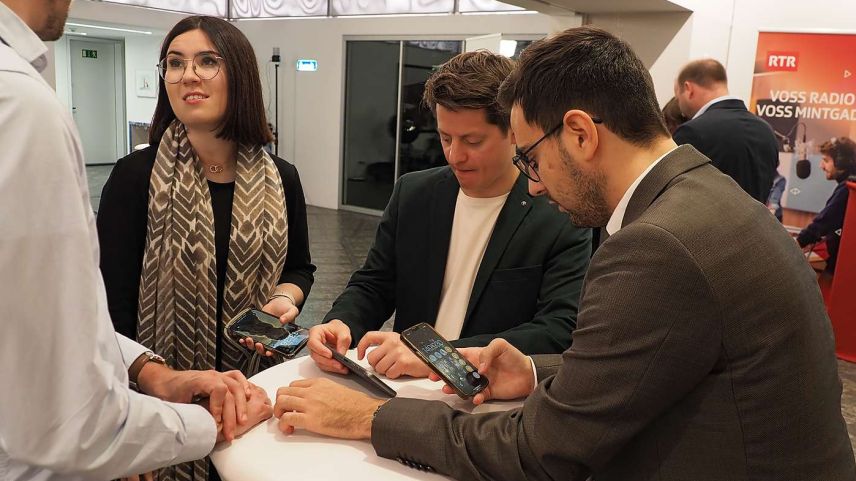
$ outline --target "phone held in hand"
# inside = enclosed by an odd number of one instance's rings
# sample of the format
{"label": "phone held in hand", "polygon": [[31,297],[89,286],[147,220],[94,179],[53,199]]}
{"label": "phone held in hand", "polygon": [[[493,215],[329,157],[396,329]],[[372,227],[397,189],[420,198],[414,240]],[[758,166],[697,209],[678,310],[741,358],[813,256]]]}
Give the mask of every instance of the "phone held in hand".
{"label": "phone held in hand", "polygon": [[467,399],[482,391],[487,387],[489,382],[488,378],[478,373],[478,370],[430,325],[426,323],[421,323],[407,329],[400,334],[403,342],[462,398]]}
{"label": "phone held in hand", "polygon": [[382,381],[373,373],[367,370],[349,358],[337,352],[333,346],[328,345],[334,359],[342,364],[352,373],[356,375],[362,384],[386,397],[395,397],[397,393],[392,388]]}
{"label": "phone held in hand", "polygon": [[282,324],[277,317],[258,309],[250,308],[241,312],[225,325],[224,330],[226,334],[236,339],[241,339],[249,337],[255,342],[261,343],[266,349],[280,354],[289,359],[293,358],[307,343],[310,331],[293,323]]}

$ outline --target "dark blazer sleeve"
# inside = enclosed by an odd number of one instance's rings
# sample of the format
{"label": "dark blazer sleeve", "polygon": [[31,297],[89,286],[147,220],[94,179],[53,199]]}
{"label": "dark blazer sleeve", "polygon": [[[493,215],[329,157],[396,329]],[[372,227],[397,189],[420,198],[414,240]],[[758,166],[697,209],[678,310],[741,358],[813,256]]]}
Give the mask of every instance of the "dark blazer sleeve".
{"label": "dark blazer sleeve", "polygon": [[146,236],[148,205],[148,189],[151,170],[146,154],[138,152],[118,161],[103,188],[97,215],[97,225],[100,253],[100,266],[106,290],[109,311],[116,331],[132,339],[136,339],[137,313],[140,281]]}
{"label": "dark blazer sleeve", "polygon": [[522,323],[510,329],[491,334],[484,334],[461,339],[451,342],[457,347],[485,346],[496,338],[503,338],[520,350],[525,353],[561,353],[571,345],[573,331],[576,327],[577,313],[582,285],[589,263],[591,252],[591,236],[590,229],[575,228],[569,221],[563,220],[564,226],[559,232],[545,259],[540,290],[538,294],[536,312],[531,321]]}
{"label": "dark blazer sleeve", "polygon": [[[564,354],[556,375],[542,381],[519,409],[503,412],[472,415],[453,410],[442,402],[394,398],[380,409],[372,425],[372,442],[379,456],[412,460],[458,479],[499,480],[583,480],[606,463],[630,440],[680,398],[684,397],[715,366],[722,340],[717,304],[703,273],[684,246],[671,233],[650,224],[633,223],[612,236],[599,249],[591,265],[573,345]],[[539,365],[549,364],[550,358],[537,358]]]}
{"label": "dark blazer sleeve", "polygon": [[288,222],[288,250],[279,283],[292,283],[298,286],[304,294],[304,298],[308,298],[309,293],[314,282],[314,273],[317,267],[312,264],[309,246],[309,237],[306,206],[304,193],[297,169],[291,164],[279,159],[275,159],[281,175],[284,187]]}
{"label": "dark blazer sleeve", "polygon": [[344,291],[334,302],[331,309],[324,318],[323,323],[337,318],[350,327],[353,348],[367,332],[379,329],[395,310],[396,302],[396,264],[395,260],[398,207],[401,187],[405,180],[400,179],[395,185],[389,202],[378,226],[374,242],[367,255],[364,265],[352,275]]}
{"label": "dark blazer sleeve", "polygon": [[843,225],[847,203],[848,191],[846,187],[843,188],[837,188],[823,210],[814,218],[812,222],[799,233],[797,240],[800,246],[804,247],[809,244],[817,242],[827,235],[841,228]]}

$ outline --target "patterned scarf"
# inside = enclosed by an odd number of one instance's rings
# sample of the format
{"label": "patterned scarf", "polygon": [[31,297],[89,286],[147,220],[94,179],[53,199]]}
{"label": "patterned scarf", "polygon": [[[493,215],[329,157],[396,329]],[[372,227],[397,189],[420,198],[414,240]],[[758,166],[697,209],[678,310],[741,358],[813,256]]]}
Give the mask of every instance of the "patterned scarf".
{"label": "patterned scarf", "polygon": [[[184,125],[176,120],[167,129],[160,142],[150,182],[147,232],[139,296],[138,321],[138,341],[166,358],[168,365],[180,370],[195,369],[201,370],[214,369],[216,356],[216,261],[213,213],[210,193],[204,171],[191,146]],[[270,156],[259,146],[251,147],[240,145],[238,152],[229,244],[228,263],[224,291],[222,320],[227,321],[246,307],[262,307],[277,284],[287,251],[287,215],[280,175]],[[239,369],[247,376],[252,375],[253,353],[223,335],[221,357],[223,370]],[[161,469],[158,480],[207,481],[208,459]]]}

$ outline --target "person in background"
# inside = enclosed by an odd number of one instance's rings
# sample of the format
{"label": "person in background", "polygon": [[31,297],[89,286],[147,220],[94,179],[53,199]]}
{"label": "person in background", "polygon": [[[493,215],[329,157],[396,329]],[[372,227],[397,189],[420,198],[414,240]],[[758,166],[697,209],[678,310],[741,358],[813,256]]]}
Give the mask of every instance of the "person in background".
{"label": "person in background", "polygon": [[665,105],[662,110],[665,121],[670,134],[674,134],[675,130],[690,119],[687,119],[682,113],[676,97],[672,97]]}
{"label": "person in background", "polygon": [[802,248],[809,248],[821,240],[825,241],[828,254],[824,274],[833,276],[836,266],[838,252],[848,199],[848,190],[846,186],[846,182],[849,176],[856,175],[856,143],[848,137],[839,137],[823,143],[819,148],[822,155],[821,166],[828,180],[837,182],[836,186],[823,209],[813,220],[810,224],[801,231],[797,237],[797,241]]}
{"label": "person in background", "polygon": [[787,181],[785,177],[781,175],[777,172],[773,182],[773,185],[770,191],[767,202],[767,206],[771,213],[776,217],[779,222],[783,222],[783,208],[781,203]]}
{"label": "person in background", "polygon": [[675,83],[674,92],[681,111],[689,120],[674,131],[673,138],[678,145],[689,144],[711,159],[711,164],[736,181],[746,193],[761,203],[767,202],[779,162],[778,153],[778,143],[771,127],[766,122],[747,110],[742,100],[729,94],[725,67],[715,59],[702,59],[688,63],[679,73]]}
{"label": "person in background", "polygon": [[[104,287],[99,271],[97,234],[88,191],[81,143],[71,115],[39,73],[46,68],[48,49],[44,43],[61,37],[71,0],[0,0],[0,195],[0,301],[3,331],[0,337],[0,377],[4,385],[0,392],[0,480],[49,480],[114,479],[205,456],[219,440],[229,440],[270,416],[273,411],[265,391],[251,385],[240,372],[182,371],[169,369],[149,348],[116,333],[110,322]],[[132,390],[129,381],[140,391]]]}
{"label": "person in background", "polygon": [[[310,259],[305,201],[298,173],[293,165],[266,152],[262,147],[272,139],[264,113],[256,56],[247,38],[230,22],[209,16],[191,16],[180,21],[168,32],[161,49],[159,94],[150,132],[150,147],[119,159],[104,187],[97,221],[101,252],[101,264],[113,323],[118,331],[158,350],[172,366],[183,369],[240,370],[248,376],[257,370],[249,351],[223,334],[223,324],[248,307],[257,307],[280,318],[281,323],[293,321],[312,286],[314,268]],[[198,462],[195,467],[198,480],[206,478],[206,463]],[[181,477],[189,476],[190,468],[183,465]]]}

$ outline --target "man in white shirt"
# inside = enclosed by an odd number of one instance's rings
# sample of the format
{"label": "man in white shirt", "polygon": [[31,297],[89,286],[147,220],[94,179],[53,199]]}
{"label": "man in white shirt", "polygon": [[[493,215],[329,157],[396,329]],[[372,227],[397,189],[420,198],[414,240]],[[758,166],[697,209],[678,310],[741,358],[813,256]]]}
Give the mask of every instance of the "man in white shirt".
{"label": "man in white shirt", "polygon": [[[237,372],[172,371],[144,347],[113,332],[98,264],[97,234],[89,197],[80,142],[73,121],[39,73],[46,65],[44,42],[61,37],[70,0],[0,0],[0,263],[0,307],[3,325],[0,347],[0,480],[55,480],[112,479],[207,456],[218,439],[229,440],[271,414],[268,397]],[[130,390],[129,377],[143,394]],[[186,404],[195,399],[202,405]]]}
{"label": "man in white shirt", "polygon": [[[525,352],[558,353],[568,348],[576,321],[577,304],[590,253],[590,231],[573,226],[566,217],[544,199],[533,199],[526,191],[526,180],[513,165],[514,137],[509,128],[508,112],[497,105],[496,92],[513,67],[511,59],[481,51],[460,54],[439,68],[426,83],[423,102],[436,114],[437,128],[448,166],[403,175],[397,182],[363,267],[354,274],[321,325],[311,328],[308,346],[321,369],[344,373],[344,367],[332,358],[327,343],[343,352],[356,343],[361,359],[370,345],[378,346],[367,356],[375,371],[393,379],[403,375],[423,377],[430,371],[399,339],[400,331],[426,321],[457,346],[483,346],[500,336]],[[380,332],[381,325],[395,312],[394,332]]]}
{"label": "man in white shirt", "polygon": [[748,111],[742,100],[729,94],[726,71],[722,64],[713,59],[701,59],[689,63],[681,69],[675,83],[675,95],[682,114],[690,120],[678,127],[672,136],[678,145],[690,144],[711,159],[712,164],[725,174],[733,178],[750,196],[763,203],[767,202],[779,162],[777,141],[772,129],[767,122]]}
{"label": "man in white shirt", "polygon": [[705,481],[856,480],[856,464],[841,410],[841,391],[830,324],[815,279],[800,250],[765,207],[753,201],[692,146],[675,147],[660,112],[649,72],[627,43],[594,27],[576,27],[532,44],[521,54],[520,63],[499,91],[502,104],[511,107],[511,127],[522,151],[519,163],[533,195],[546,195],[563,207],[577,225],[606,226],[610,234],[593,256],[580,302],[579,324],[571,347],[560,355],[534,355],[534,370],[528,358],[500,338],[485,347],[461,350],[491,382],[474,400],[526,398],[520,409],[472,414],[453,409],[447,403],[398,397],[381,401],[326,379],[300,380],[278,390],[275,414],[284,433],[299,428],[336,437],[371,440],[377,454],[415,468],[439,472],[460,480],[603,481]]}

